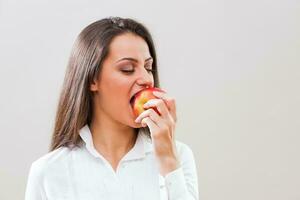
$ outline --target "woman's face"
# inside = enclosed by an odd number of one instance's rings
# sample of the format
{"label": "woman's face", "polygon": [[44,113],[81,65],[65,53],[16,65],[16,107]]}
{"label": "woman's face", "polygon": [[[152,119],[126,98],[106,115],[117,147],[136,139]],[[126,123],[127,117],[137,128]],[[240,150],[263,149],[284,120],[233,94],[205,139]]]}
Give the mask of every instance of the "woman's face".
{"label": "woman's face", "polygon": [[153,60],[150,54],[147,43],[140,37],[131,33],[125,33],[114,38],[109,47],[109,52],[106,58],[103,62],[102,69],[98,80],[91,85],[91,90],[95,92],[94,99],[94,112],[100,112],[102,117],[104,115],[115,121],[124,125],[136,128],[141,127],[140,125],[134,122],[135,118],[130,104],[130,100],[132,96],[145,87],[154,87],[154,80],[152,72],[151,72]]}

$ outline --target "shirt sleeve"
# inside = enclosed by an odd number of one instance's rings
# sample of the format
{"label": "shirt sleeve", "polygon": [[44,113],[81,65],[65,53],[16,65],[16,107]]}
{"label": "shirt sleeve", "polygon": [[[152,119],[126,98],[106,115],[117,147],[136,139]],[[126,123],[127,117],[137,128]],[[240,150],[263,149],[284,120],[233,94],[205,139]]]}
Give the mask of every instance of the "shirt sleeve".
{"label": "shirt sleeve", "polygon": [[181,166],[175,170],[165,175],[165,177],[160,176],[164,181],[167,192],[168,200],[199,200],[198,187],[198,183],[197,172],[193,153],[192,151],[187,145],[183,144],[182,152],[180,152],[180,162]]}
{"label": "shirt sleeve", "polygon": [[30,169],[28,178],[27,183],[25,194],[25,200],[46,200],[45,192],[43,191],[42,186],[43,185],[42,180],[42,167],[38,165],[39,164],[34,162],[31,166]]}

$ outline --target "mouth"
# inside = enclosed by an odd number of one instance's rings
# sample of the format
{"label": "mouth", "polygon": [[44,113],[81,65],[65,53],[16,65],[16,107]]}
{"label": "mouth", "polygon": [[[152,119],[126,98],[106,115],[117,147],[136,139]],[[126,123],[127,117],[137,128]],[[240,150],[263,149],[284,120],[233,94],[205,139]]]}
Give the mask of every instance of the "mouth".
{"label": "mouth", "polygon": [[135,100],[138,95],[139,97],[139,95],[142,91],[147,89],[151,89],[153,87],[145,87],[147,88],[143,88],[139,90],[131,96],[130,101],[129,101],[131,106],[133,107],[134,105]]}
{"label": "mouth", "polygon": [[135,95],[133,95],[130,99],[130,104],[133,108],[134,98],[135,100]]}
{"label": "mouth", "polygon": [[129,101],[131,106],[133,107],[134,102],[135,98],[139,92],[140,92],[145,89],[142,89],[138,91],[131,96],[130,101]]}

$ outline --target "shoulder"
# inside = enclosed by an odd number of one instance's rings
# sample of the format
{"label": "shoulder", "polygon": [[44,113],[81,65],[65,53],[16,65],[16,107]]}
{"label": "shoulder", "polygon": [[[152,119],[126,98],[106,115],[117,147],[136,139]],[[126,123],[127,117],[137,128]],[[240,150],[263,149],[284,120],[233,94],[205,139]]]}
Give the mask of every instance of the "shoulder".
{"label": "shoulder", "polygon": [[65,147],[61,147],[48,153],[44,155],[36,160],[31,164],[30,173],[31,174],[35,176],[41,177],[44,176],[45,172],[55,168],[59,168],[65,166],[69,158],[72,151],[75,151]]}
{"label": "shoulder", "polygon": [[60,161],[64,159],[66,155],[67,155],[72,151],[69,148],[65,147],[61,147],[48,153],[42,156],[33,162],[32,165],[38,166],[42,166],[46,164],[57,163],[55,162]]}
{"label": "shoulder", "polygon": [[[31,165],[27,182],[26,193],[26,199],[46,199],[45,194],[45,188],[46,186],[48,191],[67,191],[68,186],[66,181],[69,176],[67,172],[73,157],[73,152],[76,152],[76,149],[70,149],[66,147],[61,147],[57,149],[46,154],[34,161]],[[56,188],[59,187],[59,189]]]}

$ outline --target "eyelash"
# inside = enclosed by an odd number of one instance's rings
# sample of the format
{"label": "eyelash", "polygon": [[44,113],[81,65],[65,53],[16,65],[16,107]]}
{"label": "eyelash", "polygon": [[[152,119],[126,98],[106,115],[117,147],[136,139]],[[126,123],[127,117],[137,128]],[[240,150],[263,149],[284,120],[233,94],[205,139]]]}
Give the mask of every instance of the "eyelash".
{"label": "eyelash", "polygon": [[[130,74],[134,72],[134,70],[120,70],[123,72],[127,74]],[[152,73],[156,70],[151,69],[146,69],[147,71]]]}

